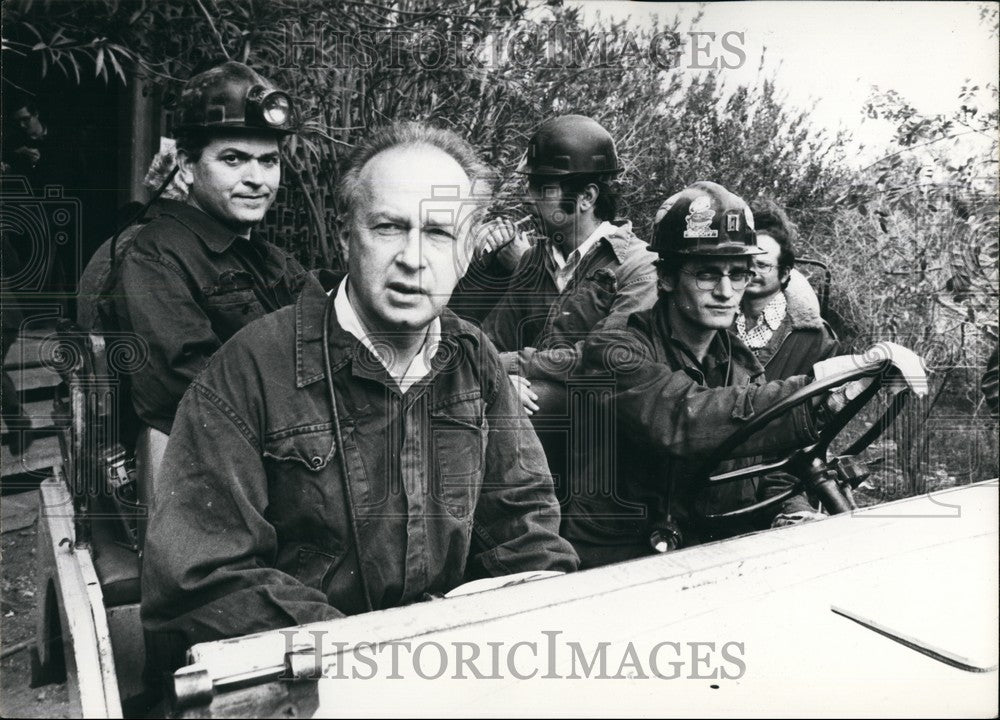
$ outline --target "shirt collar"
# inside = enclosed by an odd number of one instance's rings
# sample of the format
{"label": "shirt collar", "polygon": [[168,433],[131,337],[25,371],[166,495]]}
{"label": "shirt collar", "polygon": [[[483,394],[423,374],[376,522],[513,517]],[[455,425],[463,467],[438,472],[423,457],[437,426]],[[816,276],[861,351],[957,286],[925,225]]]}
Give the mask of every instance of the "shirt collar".
{"label": "shirt collar", "polygon": [[604,221],[568,256],[564,256],[560,249],[553,242],[550,246],[550,252],[558,267],[562,267],[569,264],[574,255],[581,260],[591,249],[595,245],[603,238],[614,232],[618,228],[608,221]]}
{"label": "shirt collar", "polygon": [[[340,289],[346,276],[343,272],[320,270],[309,274],[295,305],[296,371],[296,383],[300,388],[323,379],[324,373],[323,352],[321,343],[324,312],[329,293]],[[332,370],[335,372],[364,353],[377,357],[358,335],[343,329],[342,322],[351,323],[349,316],[352,312],[360,327],[360,322],[353,310],[342,319],[337,308],[335,295],[333,316],[330,329],[330,354]],[[461,320],[446,308],[444,313],[434,321],[436,327],[431,329],[443,344],[457,343],[460,337],[467,337],[478,344],[478,337],[464,328]],[[355,363],[353,373],[373,378],[383,372],[374,373],[370,363]],[[427,358],[425,364],[435,373],[430,352],[431,346],[425,342],[423,357]],[[403,376],[412,376],[415,369],[413,365]],[[375,360],[375,368],[383,368],[381,361]]]}
{"label": "shirt collar", "polygon": [[217,254],[225,253],[235,241],[242,238],[216,219],[189,203],[172,200],[161,200],[162,204],[161,214],[169,216],[173,218],[200,238],[205,245],[212,251]]}
{"label": "shirt collar", "polygon": [[609,231],[604,237],[605,241],[610,245],[615,256],[619,264],[624,262],[629,252],[629,248],[631,241],[634,237],[632,230],[632,225],[629,220],[620,225],[616,225],[610,222],[605,224],[610,225]]}
{"label": "shirt collar", "polygon": [[787,311],[787,301],[784,292],[777,292],[771,301],[766,304],[763,311],[763,319],[772,331],[777,329],[784,319]]}
{"label": "shirt collar", "polygon": [[334,312],[341,329],[349,333],[359,340],[382,364],[386,370],[399,384],[401,392],[405,393],[408,388],[431,373],[430,363],[439,346],[441,335],[441,322],[439,317],[435,317],[429,327],[424,342],[406,370],[400,375],[393,374],[391,366],[376,347],[367,333],[348,296],[348,282],[349,276],[345,276],[336,289],[336,295],[334,299]]}

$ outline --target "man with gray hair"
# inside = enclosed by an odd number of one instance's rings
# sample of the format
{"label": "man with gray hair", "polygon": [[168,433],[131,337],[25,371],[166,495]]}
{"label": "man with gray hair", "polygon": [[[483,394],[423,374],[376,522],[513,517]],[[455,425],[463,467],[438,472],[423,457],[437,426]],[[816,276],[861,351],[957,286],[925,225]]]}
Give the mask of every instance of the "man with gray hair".
{"label": "man with gray hair", "polygon": [[543,453],[492,344],[474,327],[444,308],[469,262],[478,200],[472,188],[486,173],[471,147],[454,133],[417,124],[398,124],[377,132],[352,155],[340,185],[342,236],[349,250],[347,275],[311,275],[297,302],[245,327],[220,350],[186,392],[173,427],[146,544],[142,606],[143,621],[154,641],[178,652],[189,644],[407,604],[450,590],[468,579],[531,571],[571,571],[579,564],[573,548],[558,535],[560,515]]}

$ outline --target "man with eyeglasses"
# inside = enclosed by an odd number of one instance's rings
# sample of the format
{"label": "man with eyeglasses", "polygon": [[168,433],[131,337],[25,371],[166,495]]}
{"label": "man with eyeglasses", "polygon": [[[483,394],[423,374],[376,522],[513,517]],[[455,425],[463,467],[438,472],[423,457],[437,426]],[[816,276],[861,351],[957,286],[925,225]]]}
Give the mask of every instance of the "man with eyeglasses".
{"label": "man with eyeglasses", "polygon": [[[744,201],[716,183],[698,182],[666,200],[656,215],[651,249],[658,254],[659,297],[653,309],[611,316],[597,326],[583,348],[583,365],[595,383],[606,383],[607,402],[588,423],[589,428],[612,427],[609,437],[590,443],[585,457],[577,458],[561,532],[576,547],[583,568],[625,560],[776,524],[817,517],[804,495],[793,496],[768,517],[757,518],[753,525],[726,528],[725,532],[699,524],[697,515],[743,507],[787,487],[787,478],[770,478],[756,487],[734,483],[694,496],[694,472],[724,439],[756,414],[806,385],[812,379],[804,374],[781,382],[763,383],[763,368],[743,342],[730,331],[744,292],[752,278],[751,261],[763,254],[756,241],[753,215]],[[837,390],[811,409],[800,405],[739,449],[742,455],[774,454],[815,441],[817,426],[814,414],[841,408],[845,400]]]}
{"label": "man with eyeglasses", "polygon": [[793,283],[795,252],[793,245],[795,228],[782,209],[768,199],[753,203],[752,210],[755,221],[757,244],[762,252],[752,260],[753,278],[746,288],[735,325],[738,336],[753,352],[763,367],[767,380],[775,380],[808,373],[815,363],[839,353],[839,344],[833,331],[819,313],[818,305],[807,281],[800,277]]}

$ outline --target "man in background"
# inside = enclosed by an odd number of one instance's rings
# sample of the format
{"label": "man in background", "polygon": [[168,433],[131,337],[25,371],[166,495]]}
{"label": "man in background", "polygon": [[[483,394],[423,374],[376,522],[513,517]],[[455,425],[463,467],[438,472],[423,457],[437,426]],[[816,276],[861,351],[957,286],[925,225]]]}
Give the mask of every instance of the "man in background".
{"label": "man in background", "polygon": [[281,140],[293,131],[291,99],[246,65],[230,61],[190,78],[181,96],[175,136],[179,179],[188,189],[186,201],[160,200],[154,218],[142,225],[128,241],[109,278],[113,305],[105,314],[113,317],[119,331],[133,333],[148,346],[148,360],[130,375],[130,395],[136,414],[149,431],[140,435],[137,453],[154,470],[162,456],[178,404],[191,381],[226,340],[248,323],[293,302],[306,274],[298,261],[254,232],[275,199],[281,180]]}
{"label": "man in background", "polygon": [[737,334],[764,367],[767,380],[777,380],[809,372],[815,363],[837,354],[840,350],[836,336],[828,324],[820,315],[814,293],[802,277],[795,283],[791,283],[796,257],[794,246],[795,228],[782,209],[772,202],[762,199],[751,206],[756,225],[757,246],[763,252],[753,258],[751,265],[754,276],[746,288],[735,324]]}

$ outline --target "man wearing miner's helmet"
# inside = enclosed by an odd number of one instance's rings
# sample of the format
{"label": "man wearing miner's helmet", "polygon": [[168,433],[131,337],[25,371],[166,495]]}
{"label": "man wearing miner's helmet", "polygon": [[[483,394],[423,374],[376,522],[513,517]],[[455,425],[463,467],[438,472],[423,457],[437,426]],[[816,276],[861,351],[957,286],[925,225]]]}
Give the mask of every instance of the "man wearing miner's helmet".
{"label": "man wearing miner's helmet", "polygon": [[[543,237],[522,256],[502,298],[483,323],[484,331],[496,345],[528,414],[562,415],[567,382],[577,370],[583,341],[596,323],[613,313],[629,313],[652,305],[656,298],[655,257],[635,235],[629,222],[616,221],[616,197],[612,182],[621,169],[614,141],[608,131],[590,117],[566,114],[543,123],[532,137],[517,171],[527,176],[526,205]],[[537,426],[556,482],[565,476],[566,430],[542,431],[544,420]],[[502,238],[516,231],[509,226],[495,233]]]}
{"label": "man wearing miner's helmet", "polygon": [[[505,295],[484,322],[484,330],[501,351],[511,374],[530,380],[537,378],[563,379],[574,363],[567,361],[566,354],[573,356],[574,344],[581,342],[597,321],[614,312],[631,312],[653,304],[656,294],[655,257],[633,233],[629,222],[616,222],[616,197],[611,183],[621,169],[613,137],[597,122],[581,115],[565,115],[543,123],[532,138],[516,172],[527,175],[527,205],[544,239],[522,256]],[[529,412],[538,408],[526,401]]]}
{"label": "man wearing miner's helmet", "polygon": [[[789,396],[812,380],[807,374],[765,384],[764,371],[751,350],[731,330],[744,290],[752,278],[751,260],[758,253],[752,213],[743,200],[714,182],[698,182],[668,199],[657,212],[651,249],[658,254],[659,298],[652,309],[612,316],[598,325],[583,347],[583,364],[589,374],[612,382],[613,436],[589,445],[570,481],[570,498],[563,515],[562,534],[572,542],[586,568],[698,543],[772,524],[779,525],[821,517],[802,494],[792,496],[778,507],[744,527],[714,528],[698,522],[697,515],[737,509],[788,488],[789,477],[769,476],[755,489],[748,483],[722,485],[695,498],[693,491],[694,472],[722,441],[758,412]],[[825,413],[838,410],[872,380],[865,378],[824,397],[813,406],[798,405],[739,448],[746,455],[773,453],[813,443]],[[841,357],[825,361],[849,367],[852,357]],[[611,468],[612,477],[601,483],[603,468]]]}
{"label": "man wearing miner's helmet", "polygon": [[114,313],[120,330],[137,334],[148,346],[148,361],[131,375],[131,400],[141,421],[154,430],[152,444],[161,450],[183,393],[214,352],[238,330],[253,320],[293,302],[306,274],[304,268],[291,256],[263,238],[255,230],[274,201],[281,179],[280,143],[292,130],[292,109],[289,97],[243,63],[228,62],[192,77],[183,88],[175,126],[178,179],[188,190],[186,200],[159,200],[155,217],[139,229],[114,267]]}

